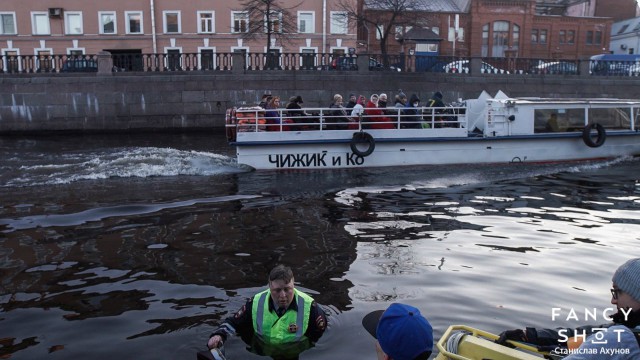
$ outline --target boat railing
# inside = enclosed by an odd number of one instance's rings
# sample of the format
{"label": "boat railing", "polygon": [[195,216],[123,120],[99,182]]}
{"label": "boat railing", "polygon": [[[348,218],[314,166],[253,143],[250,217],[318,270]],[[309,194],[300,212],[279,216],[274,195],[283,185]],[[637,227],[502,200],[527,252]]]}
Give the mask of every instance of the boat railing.
{"label": "boat railing", "polygon": [[226,128],[235,128],[237,132],[285,131],[367,130],[372,129],[387,130],[412,129],[466,128],[465,107],[447,107],[379,108],[365,108],[359,112],[352,109],[334,107],[330,108],[279,109],[266,109],[256,106],[254,107],[243,107],[231,109],[228,113]]}

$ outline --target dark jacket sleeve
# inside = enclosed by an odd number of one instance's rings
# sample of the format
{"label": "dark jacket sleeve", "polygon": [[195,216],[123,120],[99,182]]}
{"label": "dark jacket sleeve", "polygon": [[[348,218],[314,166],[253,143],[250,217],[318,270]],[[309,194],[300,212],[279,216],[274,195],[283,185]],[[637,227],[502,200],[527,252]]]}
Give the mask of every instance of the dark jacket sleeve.
{"label": "dark jacket sleeve", "polygon": [[530,327],[526,328],[525,333],[527,342],[544,347],[554,347],[558,346],[565,347],[567,346],[566,338],[573,338],[575,334],[590,336],[594,333],[610,326],[614,324],[608,323],[610,324],[594,325],[587,325],[576,328],[538,329]]}
{"label": "dark jacket sleeve", "polygon": [[305,334],[312,342],[317,342],[323,334],[326,329],[327,325],[327,320],[326,315],[322,308],[314,301],[311,306],[310,313],[309,325],[307,330]]}
{"label": "dark jacket sleeve", "polygon": [[250,298],[238,311],[231,316],[225,319],[221,325],[211,334],[211,338],[215,335],[220,335],[226,343],[228,337],[237,334],[242,335],[249,334],[253,331],[252,318],[252,304],[253,298]]}

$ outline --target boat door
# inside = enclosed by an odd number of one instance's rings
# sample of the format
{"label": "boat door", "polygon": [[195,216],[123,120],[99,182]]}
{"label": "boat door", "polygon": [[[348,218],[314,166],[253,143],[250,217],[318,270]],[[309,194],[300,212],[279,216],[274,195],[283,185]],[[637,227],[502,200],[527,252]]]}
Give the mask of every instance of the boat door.
{"label": "boat door", "polygon": [[505,136],[509,135],[509,116],[510,116],[504,107],[494,107],[495,103],[487,108],[487,115],[485,118],[485,125],[484,132],[485,136],[491,137],[498,136]]}

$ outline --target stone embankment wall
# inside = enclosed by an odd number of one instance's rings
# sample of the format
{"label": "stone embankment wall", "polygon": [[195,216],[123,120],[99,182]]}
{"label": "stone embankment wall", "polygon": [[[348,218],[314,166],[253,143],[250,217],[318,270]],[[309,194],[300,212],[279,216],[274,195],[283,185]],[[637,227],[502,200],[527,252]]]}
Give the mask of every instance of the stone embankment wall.
{"label": "stone embankment wall", "polygon": [[283,107],[290,96],[302,95],[305,107],[328,107],[337,92],[347,98],[350,93],[368,96],[373,93],[387,92],[392,106],[394,96],[400,89],[409,96],[415,92],[424,103],[436,91],[443,92],[445,102],[477,97],[484,89],[493,96],[499,89],[511,96],[640,98],[640,79],[583,76],[539,75],[484,75],[380,72],[351,72],[315,71],[305,72],[262,71],[241,73],[185,73],[179,74],[155,73],[117,73],[107,76],[92,74],[51,74],[0,75],[0,134],[64,131],[99,132],[109,131],[184,130],[224,127],[224,115],[227,107],[256,104],[264,93],[281,96]]}

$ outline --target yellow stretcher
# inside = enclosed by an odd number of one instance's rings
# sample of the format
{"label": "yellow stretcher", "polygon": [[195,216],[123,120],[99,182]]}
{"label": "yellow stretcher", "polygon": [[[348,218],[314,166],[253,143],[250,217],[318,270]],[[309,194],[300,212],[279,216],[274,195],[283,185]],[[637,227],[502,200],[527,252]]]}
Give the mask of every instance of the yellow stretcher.
{"label": "yellow stretcher", "polygon": [[[500,336],[485,331],[462,325],[451,325],[445,332],[436,345],[439,353],[435,360],[481,360],[485,359],[498,360],[539,360],[549,354],[540,352],[534,347],[526,344],[515,342],[509,342],[516,348],[511,348],[494,343]],[[465,332],[464,336],[461,332]]]}

